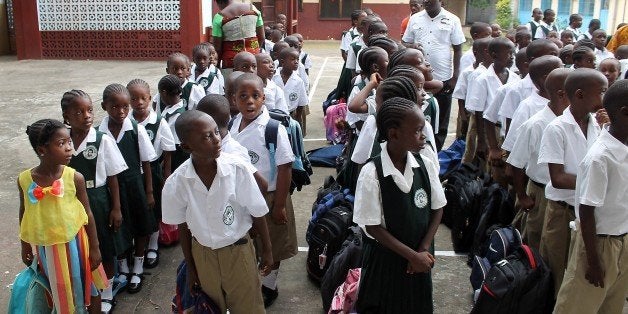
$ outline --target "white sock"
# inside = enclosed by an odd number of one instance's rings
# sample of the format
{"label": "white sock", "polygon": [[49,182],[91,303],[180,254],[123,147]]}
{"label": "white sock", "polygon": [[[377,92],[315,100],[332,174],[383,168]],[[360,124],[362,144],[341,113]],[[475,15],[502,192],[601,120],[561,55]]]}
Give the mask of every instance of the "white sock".
{"label": "white sock", "polygon": [[272,271],[266,276],[262,276],[262,285],[270,289],[275,290],[277,287],[277,285],[278,269],[274,270],[270,270]]}
{"label": "white sock", "polygon": [[101,291],[101,298],[103,299],[112,300],[113,298],[112,288],[113,284],[113,278],[109,278],[111,279],[108,279],[108,287],[105,289]]}
{"label": "white sock", "polygon": [[[129,273],[129,269],[126,258],[122,259],[120,259],[116,262],[118,262],[118,273]],[[120,282],[121,281],[125,281],[129,279],[124,275],[119,275]]]}
{"label": "white sock", "polygon": [[150,235],[148,246],[148,249],[152,249],[156,250],[158,249],[158,245],[159,231],[157,231]]}
{"label": "white sock", "polygon": [[[143,267],[144,257],[142,256],[135,256],[134,259],[133,273],[138,275],[143,274]],[[131,283],[139,283],[141,279],[136,276],[133,276],[131,279]]]}

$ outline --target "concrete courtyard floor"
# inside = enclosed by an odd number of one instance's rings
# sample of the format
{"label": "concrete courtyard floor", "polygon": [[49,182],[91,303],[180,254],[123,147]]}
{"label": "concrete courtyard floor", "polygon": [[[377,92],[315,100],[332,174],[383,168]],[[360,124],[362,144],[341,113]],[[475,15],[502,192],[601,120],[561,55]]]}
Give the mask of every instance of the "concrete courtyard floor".
{"label": "concrete courtyard floor", "polygon": [[[10,294],[9,286],[19,271],[24,268],[20,258],[20,249],[18,237],[18,196],[16,186],[17,175],[22,170],[36,165],[37,159],[28,142],[25,130],[27,125],[41,118],[52,118],[61,119],[60,100],[63,93],[71,89],[81,89],[90,94],[95,105],[96,121],[100,121],[104,116],[104,112],[100,107],[102,91],[109,83],[126,83],[134,78],[141,78],[150,83],[154,94],[157,82],[165,73],[165,62],[36,60],[17,61],[14,56],[0,57],[0,76],[4,78],[0,88],[0,144],[0,199],[0,229],[5,236],[0,238],[0,312],[7,307]],[[305,233],[310,215],[311,205],[325,177],[335,173],[331,168],[315,168],[311,185],[293,195],[296,216],[298,241],[300,251],[298,255],[282,264],[279,280],[279,299],[268,309],[268,313],[322,313],[320,294],[317,285],[308,279],[305,269],[307,244],[305,240]],[[470,270],[466,265],[466,257],[453,254],[448,228],[442,225],[436,237],[437,261],[433,273],[435,313],[468,313],[472,306],[469,278]],[[343,62],[338,50],[339,41],[307,41],[304,48],[311,55],[314,66],[310,74],[311,87],[310,111],[306,146],[308,150],[326,145],[321,103],[335,86]],[[133,295],[126,293],[118,295],[117,313],[161,313],[170,312],[170,305],[174,292],[176,267],[183,258],[179,246],[161,248],[161,263],[156,269],[148,270],[142,292]],[[457,109],[454,105],[449,132],[454,132]]]}

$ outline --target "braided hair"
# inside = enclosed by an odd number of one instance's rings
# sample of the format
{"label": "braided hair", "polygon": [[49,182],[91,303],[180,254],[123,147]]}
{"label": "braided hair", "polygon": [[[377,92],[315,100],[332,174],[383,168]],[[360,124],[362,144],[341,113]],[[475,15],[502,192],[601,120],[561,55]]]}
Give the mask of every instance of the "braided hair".
{"label": "braided hair", "polygon": [[367,45],[369,47],[375,46],[379,47],[383,49],[387,52],[389,56],[393,53],[397,51],[399,48],[398,44],[393,40],[385,35],[374,35],[369,38]]}
{"label": "braided hair", "polygon": [[91,103],[91,97],[85,92],[81,90],[77,90],[73,89],[64,93],[61,100],[61,106],[62,112],[65,112],[74,101],[78,98],[83,98],[89,100]]}
{"label": "braided hair", "polygon": [[381,107],[376,116],[376,124],[379,131],[377,140],[380,142],[388,141],[388,131],[393,128],[399,128],[404,120],[408,115],[408,112],[414,110],[418,110],[417,104],[407,99],[399,97],[393,97],[383,102]]}
{"label": "braided hair", "polygon": [[210,53],[210,47],[211,43],[202,43],[193,47],[192,54],[194,56],[201,52],[205,52],[209,57]]}
{"label": "braided hair", "polygon": [[131,87],[137,86],[146,89],[150,95],[150,88],[149,84],[145,81],[141,79],[137,78],[139,79],[134,79],[129,82],[126,87],[128,89],[133,88]]}
{"label": "braided hair", "polygon": [[43,119],[38,121],[26,127],[26,134],[28,135],[29,141],[32,147],[37,154],[38,147],[47,145],[51,138],[54,133],[59,129],[67,127],[63,123],[57,120],[53,119]]}
{"label": "braided hair", "polygon": [[103,102],[108,102],[114,95],[118,95],[121,94],[130,97],[130,95],[126,87],[120,84],[116,83],[107,86],[103,92],[102,99]]}
{"label": "braided hair", "polygon": [[381,97],[381,100],[384,102],[389,99],[397,97],[406,99],[411,101],[415,103],[418,101],[417,89],[413,81],[409,78],[405,76],[390,76],[382,81],[379,85],[376,93],[377,97]]}
{"label": "braided hair", "polygon": [[158,83],[158,89],[161,93],[162,90],[171,95],[177,95],[182,93],[181,81],[180,78],[175,75],[170,74],[163,77],[162,77]]}
{"label": "braided hair", "polygon": [[408,54],[416,51],[420,52],[423,56],[423,59],[425,59],[423,51],[421,49],[409,48],[402,48],[389,56],[389,62],[388,67],[389,71],[396,66],[406,64],[404,59],[405,59]]}
{"label": "braided hair", "polygon": [[[387,56],[386,50],[376,46],[368,47],[363,50],[360,54],[358,62],[362,71],[362,73],[368,76],[372,75],[372,65],[376,63],[382,54]],[[386,68],[381,70],[386,71]]]}
{"label": "braided hair", "polygon": [[184,60],[189,67],[190,63],[190,60],[188,56],[180,52],[176,52],[171,54],[170,54],[167,59],[167,68],[169,68],[171,63],[174,59],[176,59],[180,58]]}

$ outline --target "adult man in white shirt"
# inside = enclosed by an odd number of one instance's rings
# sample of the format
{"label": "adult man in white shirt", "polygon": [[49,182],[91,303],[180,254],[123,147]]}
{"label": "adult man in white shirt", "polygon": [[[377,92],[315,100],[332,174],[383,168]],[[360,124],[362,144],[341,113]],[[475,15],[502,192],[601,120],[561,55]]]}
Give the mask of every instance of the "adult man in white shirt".
{"label": "adult man in white shirt", "polygon": [[[462,55],[462,45],[466,40],[458,17],[441,7],[443,0],[425,0],[424,5],[424,11],[412,15],[402,39],[405,44],[418,44],[422,46],[425,53],[425,58],[432,65],[434,79],[443,81],[443,89],[435,96],[440,106],[439,127],[436,137],[437,150],[441,149],[447,136],[451,107],[452,93],[458,79],[460,68],[460,59]],[[453,59],[451,50],[453,46]]]}

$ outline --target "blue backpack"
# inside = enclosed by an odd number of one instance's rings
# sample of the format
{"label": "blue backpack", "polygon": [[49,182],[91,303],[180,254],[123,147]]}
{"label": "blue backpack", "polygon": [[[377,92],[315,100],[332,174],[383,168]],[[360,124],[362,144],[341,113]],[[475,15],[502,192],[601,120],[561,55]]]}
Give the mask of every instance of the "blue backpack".
{"label": "blue backpack", "polygon": [[35,313],[56,313],[51,297],[51,291],[48,279],[44,275],[40,273],[37,267],[37,259],[34,259],[31,265],[19,273],[12,285],[11,292],[11,297],[9,302],[8,313],[12,314]]}

